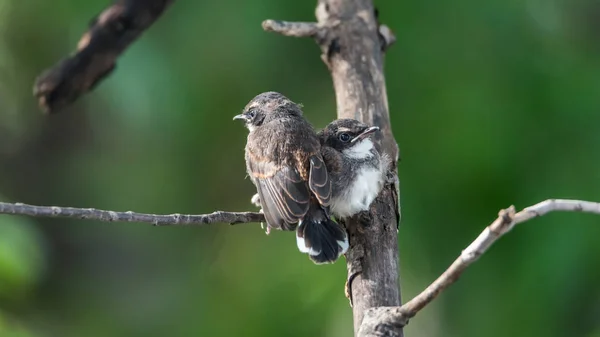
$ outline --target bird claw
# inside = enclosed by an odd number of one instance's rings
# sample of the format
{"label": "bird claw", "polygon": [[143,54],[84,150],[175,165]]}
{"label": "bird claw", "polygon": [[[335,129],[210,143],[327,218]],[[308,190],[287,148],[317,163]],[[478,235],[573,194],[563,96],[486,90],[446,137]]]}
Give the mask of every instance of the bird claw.
{"label": "bird claw", "polygon": [[397,175],[393,172],[392,173],[391,171],[386,174],[386,180],[387,184],[392,185],[397,183],[398,179]]}
{"label": "bird claw", "polygon": [[373,218],[369,211],[363,211],[359,213],[358,218],[361,225],[365,227],[369,227],[371,224],[373,220]]}

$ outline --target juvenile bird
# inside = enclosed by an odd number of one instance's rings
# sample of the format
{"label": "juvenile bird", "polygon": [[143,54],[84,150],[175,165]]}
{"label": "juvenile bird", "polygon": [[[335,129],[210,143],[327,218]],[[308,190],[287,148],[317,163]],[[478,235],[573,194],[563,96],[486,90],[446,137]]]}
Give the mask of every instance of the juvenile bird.
{"label": "juvenile bird", "polygon": [[391,161],[386,154],[381,155],[375,147],[371,137],[376,132],[380,130],[378,126],[370,126],[353,119],[339,119],[332,122],[318,133],[322,147],[322,153],[332,185],[332,195],[330,203],[330,210],[335,217],[342,218],[348,217],[369,209],[370,205],[380,192],[386,180],[387,171]]}
{"label": "juvenile bird", "polygon": [[346,230],[330,218],[329,207],[331,200],[332,186],[322,157],[319,139],[313,128],[304,118],[300,106],[278,92],[265,92],[254,97],[245,107],[242,114],[235,116],[234,119],[243,120],[249,132],[245,149],[245,157],[248,175],[257,189],[258,198],[253,197],[253,202],[259,203],[265,216],[268,228],[296,230],[297,244],[300,251],[308,254],[311,260],[318,264],[335,262],[348,248],[348,240]]}

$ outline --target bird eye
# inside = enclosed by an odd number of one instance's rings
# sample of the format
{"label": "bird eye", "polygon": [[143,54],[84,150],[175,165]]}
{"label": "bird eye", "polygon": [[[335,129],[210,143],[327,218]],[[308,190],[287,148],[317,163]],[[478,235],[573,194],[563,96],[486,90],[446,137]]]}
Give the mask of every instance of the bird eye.
{"label": "bird eye", "polygon": [[351,138],[349,134],[345,133],[341,133],[338,137],[342,142],[348,142]]}
{"label": "bird eye", "polygon": [[254,118],[255,114],[254,110],[251,110],[247,112],[247,115],[251,117],[252,118]]}

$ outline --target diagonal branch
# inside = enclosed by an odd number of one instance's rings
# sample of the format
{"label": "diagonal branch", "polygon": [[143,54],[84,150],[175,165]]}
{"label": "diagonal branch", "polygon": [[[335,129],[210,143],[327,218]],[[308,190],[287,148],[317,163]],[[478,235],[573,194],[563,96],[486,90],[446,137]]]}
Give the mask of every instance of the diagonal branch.
{"label": "diagonal branch", "polygon": [[265,221],[263,214],[254,212],[230,212],[218,211],[208,214],[195,215],[185,214],[177,214],[162,215],[139,213],[130,211],[124,212],[119,212],[107,210],[100,210],[92,208],[82,208],[47,206],[36,206],[19,203],[6,203],[0,202],[0,214],[20,215],[24,215],[36,217],[55,217],[72,218],[94,220],[110,222],[133,222],[150,223],[157,226],[174,225],[198,225],[222,223],[236,224],[245,223],[257,223]]}
{"label": "diagonal branch", "polygon": [[47,113],[55,112],[73,102],[80,96],[93,89],[97,84],[114,70],[118,56],[148,28],[153,24],[174,0],[116,0],[113,4],[100,13],[91,23],[89,29],[81,38],[74,54],[62,60],[51,68],[44,71],[36,80],[33,91],[38,100],[40,107]]}
{"label": "diagonal branch", "polygon": [[483,231],[461,254],[444,273],[423,291],[411,300],[400,307],[380,307],[367,310],[358,335],[362,337],[371,336],[400,336],[394,333],[407,324],[409,319],[413,317],[422,309],[431,302],[443,291],[458,280],[465,269],[477,260],[483,254],[502,236],[510,231],[516,225],[547,214],[551,212],[580,212],[596,214],[600,214],[600,203],[576,200],[550,199],[524,209],[516,214],[513,206],[499,212],[498,218]]}

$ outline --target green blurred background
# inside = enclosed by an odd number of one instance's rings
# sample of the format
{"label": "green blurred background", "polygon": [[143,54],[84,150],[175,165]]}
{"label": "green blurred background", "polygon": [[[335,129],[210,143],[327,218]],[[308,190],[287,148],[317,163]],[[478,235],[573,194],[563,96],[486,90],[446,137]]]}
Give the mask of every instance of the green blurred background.
{"label": "green blurred background", "polygon": [[[0,200],[36,204],[88,207],[158,213],[204,213],[216,210],[247,210],[254,187],[245,177],[243,152],[247,131],[232,119],[253,96],[267,90],[279,91],[305,106],[305,114],[318,129],[335,117],[335,100],[330,77],[314,42],[262,32],[262,19],[313,20],[315,1],[179,1],[121,57],[116,71],[94,91],[58,115],[42,116],[31,93],[34,77],[74,49],[89,20],[109,3],[104,0],[0,0]],[[406,302],[438,276],[496,215],[498,210],[514,203],[518,209],[551,197],[600,200],[600,3],[595,0],[505,0],[405,1],[376,1],[382,21],[392,28],[399,39],[386,56],[386,72],[393,130],[402,152],[400,167],[403,219],[400,232],[402,295]],[[142,224],[0,216],[0,336],[351,336],[351,312],[343,293],[345,262],[317,267],[297,250],[293,233],[276,232],[267,237],[257,224],[195,228],[158,228]],[[410,322],[406,336],[600,336],[600,217],[582,214],[557,214],[525,224],[504,237],[452,287]]]}

